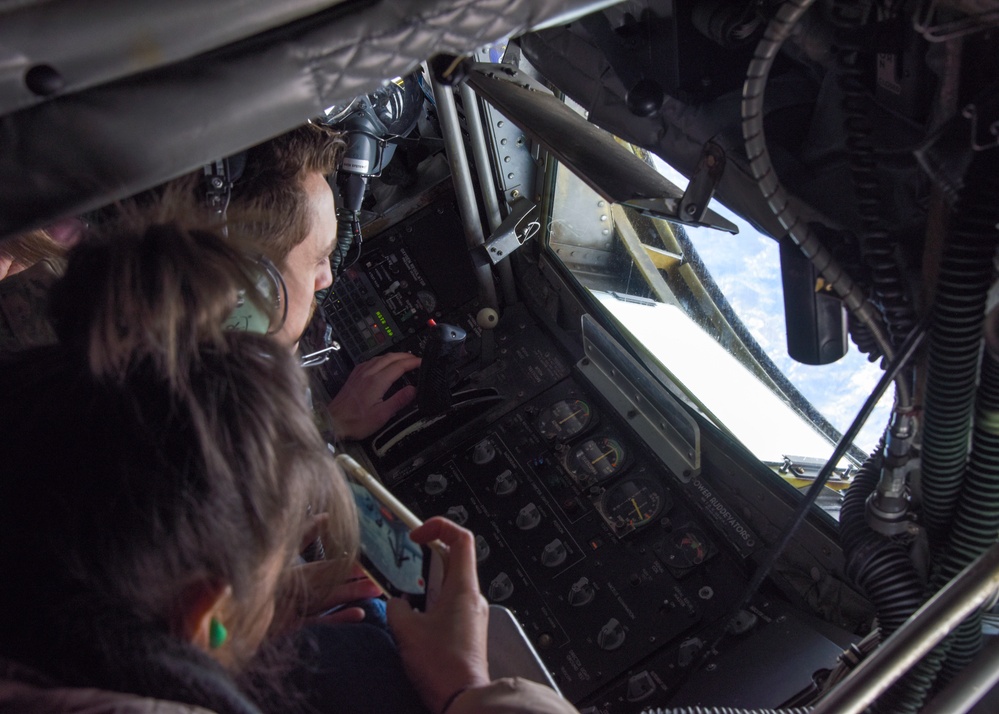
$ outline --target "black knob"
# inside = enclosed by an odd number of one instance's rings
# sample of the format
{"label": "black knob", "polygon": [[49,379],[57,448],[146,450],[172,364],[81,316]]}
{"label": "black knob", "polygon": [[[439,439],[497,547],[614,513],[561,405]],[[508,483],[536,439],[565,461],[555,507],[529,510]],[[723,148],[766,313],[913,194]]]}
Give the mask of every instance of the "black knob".
{"label": "black knob", "polygon": [[33,65],[26,73],[24,81],[27,88],[36,96],[47,97],[56,94],[64,88],[65,82],[61,74],[52,66],[44,64]]}

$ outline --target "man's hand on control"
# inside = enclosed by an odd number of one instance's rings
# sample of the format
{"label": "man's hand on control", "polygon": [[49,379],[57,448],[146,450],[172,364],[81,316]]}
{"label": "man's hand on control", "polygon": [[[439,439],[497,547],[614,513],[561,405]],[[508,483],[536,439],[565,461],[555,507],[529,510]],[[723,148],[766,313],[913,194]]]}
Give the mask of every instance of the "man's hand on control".
{"label": "man's hand on control", "polygon": [[336,436],[343,439],[359,439],[368,437],[376,431],[401,409],[413,401],[416,395],[416,387],[406,386],[384,401],[384,395],[391,385],[406,373],[420,366],[420,358],[408,353],[388,353],[374,358],[355,367],[343,387],[327,407],[332,419]]}

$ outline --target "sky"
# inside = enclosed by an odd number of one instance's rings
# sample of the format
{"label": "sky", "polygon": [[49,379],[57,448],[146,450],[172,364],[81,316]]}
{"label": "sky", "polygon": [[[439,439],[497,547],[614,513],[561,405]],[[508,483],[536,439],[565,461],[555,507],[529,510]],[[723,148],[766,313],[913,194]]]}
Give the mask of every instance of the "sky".
{"label": "sky", "polygon": [[[851,342],[849,351],[841,360],[829,365],[813,366],[797,363],[787,355],[778,243],[762,235],[744,220],[713,199],[710,207],[739,226],[740,232],[734,235],[712,229],[684,226],[698,254],[737,314],[772,360],[825,417],[841,432],[847,429],[882,375],[880,367],[867,361]],[[893,391],[890,387],[855,442],[866,453],[874,448],[890,416]],[[663,164],[659,169],[681,188],[687,185],[687,179]]]}

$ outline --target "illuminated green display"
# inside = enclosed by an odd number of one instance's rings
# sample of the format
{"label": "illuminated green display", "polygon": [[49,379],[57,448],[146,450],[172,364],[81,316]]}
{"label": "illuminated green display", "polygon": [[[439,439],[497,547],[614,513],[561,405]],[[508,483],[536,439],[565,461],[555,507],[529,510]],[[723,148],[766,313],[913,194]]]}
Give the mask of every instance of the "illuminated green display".
{"label": "illuminated green display", "polygon": [[375,315],[385,332],[389,337],[393,337],[393,330],[389,326],[386,318],[381,311],[376,311]]}

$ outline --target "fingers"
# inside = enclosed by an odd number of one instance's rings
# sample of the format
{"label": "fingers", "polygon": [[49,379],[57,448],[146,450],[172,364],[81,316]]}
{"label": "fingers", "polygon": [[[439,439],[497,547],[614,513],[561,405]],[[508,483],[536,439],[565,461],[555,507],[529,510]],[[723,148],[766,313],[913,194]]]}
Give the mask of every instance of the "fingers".
{"label": "fingers", "polygon": [[386,606],[386,615],[388,620],[394,623],[393,627],[400,627],[405,630],[405,623],[411,618],[420,614],[419,612],[414,609],[410,603],[403,598],[399,597],[393,597],[388,599]]}
{"label": "fingers", "polygon": [[415,529],[411,531],[410,536],[414,542],[425,544],[435,540],[439,540],[446,545],[452,548],[461,547],[462,543],[466,541],[473,546],[474,555],[474,538],[471,532],[448,519],[440,516],[434,516]]}
{"label": "fingers", "polygon": [[439,597],[429,604],[425,612],[415,610],[401,598],[392,598],[387,605],[388,622],[397,641],[404,666],[410,679],[420,692],[421,698],[431,711],[440,711],[456,691],[485,684],[489,681],[487,649],[488,627],[488,605],[479,592],[475,570],[474,539],[469,531],[446,519],[434,517],[410,533],[414,541],[425,544],[438,540],[448,548],[448,558]]}
{"label": "fingers", "polygon": [[359,607],[346,607],[325,615],[310,619],[309,622],[318,622],[328,624],[356,624],[364,621],[366,616],[364,609]]}
{"label": "fingers", "polygon": [[445,569],[445,585],[442,592],[450,592],[465,598],[471,593],[479,594],[474,539],[473,533],[449,520],[439,516],[428,519],[423,525],[409,533],[415,543],[427,544],[436,539],[448,547],[447,565]]}
{"label": "fingers", "polygon": [[403,352],[386,353],[355,366],[348,377],[372,385],[382,385],[382,391],[406,373],[419,367],[422,361],[419,357]]}
{"label": "fingers", "polygon": [[355,367],[338,393],[327,406],[335,429],[340,438],[351,439],[366,438],[382,426],[403,407],[414,400],[416,392],[414,387],[405,387],[383,401],[386,391],[404,374],[420,365],[421,359],[408,353],[388,353],[363,363]]}
{"label": "fingers", "polygon": [[343,604],[381,596],[381,588],[360,571],[361,576],[346,582],[330,583],[327,576],[332,570],[327,562],[319,561],[298,566],[306,584],[307,614],[326,610]]}
{"label": "fingers", "polygon": [[412,386],[405,386],[379,405],[379,409],[383,412],[383,415],[386,420],[395,414],[414,400],[417,393],[416,387]]}
{"label": "fingers", "polygon": [[360,564],[360,563],[355,560],[351,567],[350,574],[348,575],[347,582],[351,582],[362,579],[367,580],[368,578],[367,574]]}
{"label": "fingers", "polygon": [[418,357],[406,352],[391,352],[374,357],[358,367],[364,367],[366,372],[373,374],[389,371],[395,374],[391,381],[395,381],[405,373],[418,367],[422,360]]}
{"label": "fingers", "polygon": [[408,386],[401,389],[386,400],[373,403],[362,417],[356,421],[356,429],[362,437],[366,436],[389,421],[393,416],[415,399],[417,391],[414,386]]}
{"label": "fingers", "polygon": [[[368,385],[367,394],[374,401],[379,401],[389,387],[406,373],[418,367],[421,362],[420,358],[404,353],[392,353],[375,359],[380,361],[374,364],[375,360],[364,363],[355,370],[359,372],[357,378],[362,380]],[[363,372],[359,371],[363,368]]]}

